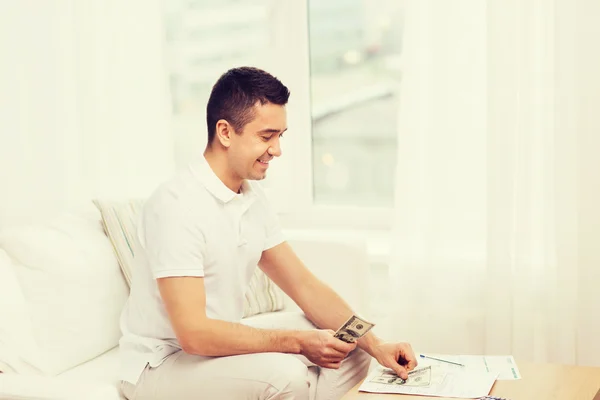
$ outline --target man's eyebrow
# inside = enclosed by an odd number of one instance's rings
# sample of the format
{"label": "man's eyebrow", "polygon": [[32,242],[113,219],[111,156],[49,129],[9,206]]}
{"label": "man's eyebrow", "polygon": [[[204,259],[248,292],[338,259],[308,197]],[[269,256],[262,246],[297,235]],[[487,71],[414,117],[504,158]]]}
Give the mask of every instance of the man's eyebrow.
{"label": "man's eyebrow", "polygon": [[271,133],[269,134],[278,133],[282,133],[286,131],[288,129],[286,128],[282,131],[281,131],[277,129],[269,128],[264,129],[257,132],[259,133]]}

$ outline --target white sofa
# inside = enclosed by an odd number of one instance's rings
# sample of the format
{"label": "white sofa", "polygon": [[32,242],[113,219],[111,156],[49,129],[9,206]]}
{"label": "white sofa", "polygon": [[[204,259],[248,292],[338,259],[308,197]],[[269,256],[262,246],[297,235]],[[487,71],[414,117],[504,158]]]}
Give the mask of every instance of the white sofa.
{"label": "white sofa", "polygon": [[[118,321],[121,310],[128,295],[128,288],[111,245],[102,227],[100,213],[91,205],[85,212],[65,214],[32,224],[0,228],[0,372],[0,399],[121,399],[117,388],[118,342],[120,335]],[[367,269],[365,245],[359,242],[347,243],[288,239],[291,245],[312,271],[336,290],[359,312],[366,311]],[[243,323],[265,325],[265,319],[283,317],[285,312],[292,312],[298,308],[286,297],[284,310],[256,315],[245,319]]]}

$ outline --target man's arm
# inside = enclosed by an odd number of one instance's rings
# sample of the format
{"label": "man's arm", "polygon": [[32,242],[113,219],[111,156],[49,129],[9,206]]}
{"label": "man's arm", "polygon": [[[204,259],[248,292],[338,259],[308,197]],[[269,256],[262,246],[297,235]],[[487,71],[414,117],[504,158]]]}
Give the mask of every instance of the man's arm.
{"label": "man's arm", "polygon": [[[328,286],[315,277],[295,254],[289,245],[285,242],[263,252],[259,265],[263,271],[297,303],[311,321],[319,327],[334,330],[340,327],[353,313],[350,307]],[[380,340],[373,332],[369,332],[358,340],[358,345],[377,360],[381,365],[393,369],[403,380],[408,378],[407,372],[415,368],[418,362],[409,343],[386,343]]]}
{"label": "man's arm", "polygon": [[[337,330],[353,313],[351,307],[332,289],[313,275],[294,252],[286,241],[263,252],[259,264],[260,268],[302,309],[308,319],[320,328],[325,329]],[[358,345],[374,357],[374,349],[383,342],[370,331],[358,341]]]}
{"label": "man's arm", "polygon": [[169,318],[182,349],[187,353],[208,356],[221,356],[265,352],[277,352],[303,354],[316,364],[328,368],[338,368],[341,361],[354,347],[336,339],[328,332],[319,330],[303,331],[258,329],[239,324],[208,318],[205,311],[206,303],[204,277],[170,277],[157,279],[160,293],[166,308]]}

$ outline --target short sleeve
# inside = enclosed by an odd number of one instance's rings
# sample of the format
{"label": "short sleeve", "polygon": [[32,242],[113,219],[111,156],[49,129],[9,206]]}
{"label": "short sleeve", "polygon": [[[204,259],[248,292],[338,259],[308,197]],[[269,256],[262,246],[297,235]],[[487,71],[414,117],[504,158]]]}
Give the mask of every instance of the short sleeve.
{"label": "short sleeve", "polygon": [[152,274],[155,279],[167,277],[181,277],[185,276],[196,277],[203,277],[206,246],[205,238],[199,225],[190,213],[186,213],[185,208],[179,207],[175,204],[166,204],[155,204],[144,208],[141,224],[143,237],[142,245]]}
{"label": "short sleeve", "polygon": [[262,190],[258,190],[259,196],[259,201],[261,201],[263,207],[263,211],[265,215],[265,241],[263,251],[271,248],[281,243],[285,240],[278,217],[274,209],[265,194]]}

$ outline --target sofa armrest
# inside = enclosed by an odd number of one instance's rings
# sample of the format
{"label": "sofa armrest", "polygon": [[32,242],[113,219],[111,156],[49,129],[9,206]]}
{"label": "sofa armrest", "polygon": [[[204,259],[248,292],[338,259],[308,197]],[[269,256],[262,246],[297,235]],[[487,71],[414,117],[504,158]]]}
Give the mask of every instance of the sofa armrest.
{"label": "sofa armrest", "polygon": [[92,400],[118,400],[121,398],[117,387],[112,385],[86,381],[78,381],[61,377],[53,377],[29,375],[22,375],[10,373],[0,374],[0,399],[13,400],[79,400],[83,399]]}
{"label": "sofa armrest", "polygon": [[[365,242],[361,240],[350,240],[346,241],[291,239],[289,244],[311,272],[335,290],[357,313],[366,317],[369,311],[367,294],[369,285],[369,272],[367,251]],[[298,308],[289,297],[285,296],[286,305],[285,311],[297,310]]]}

